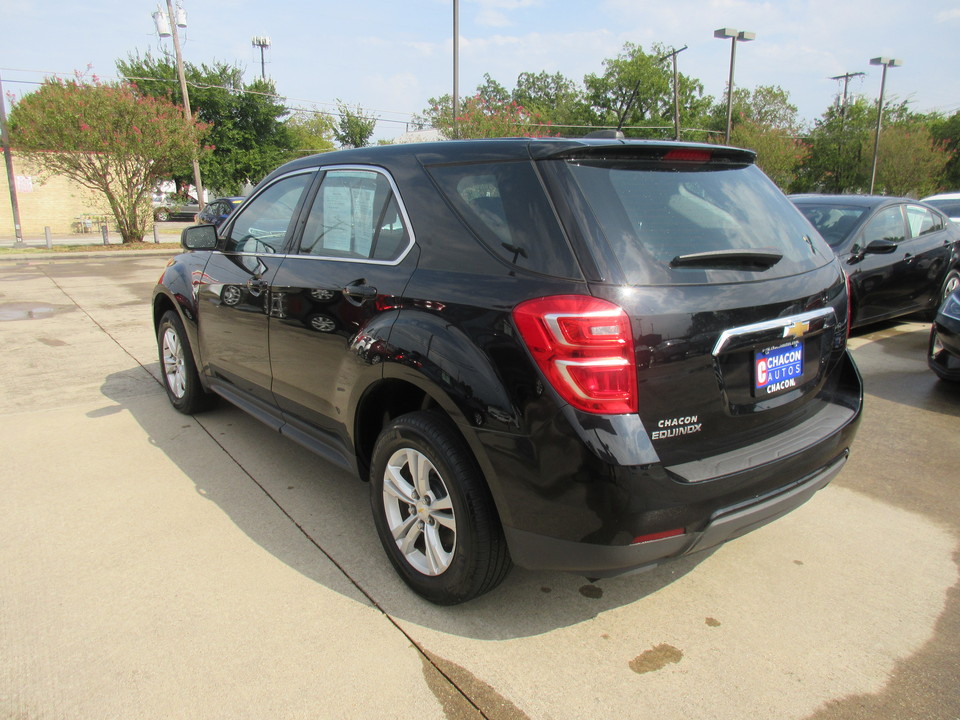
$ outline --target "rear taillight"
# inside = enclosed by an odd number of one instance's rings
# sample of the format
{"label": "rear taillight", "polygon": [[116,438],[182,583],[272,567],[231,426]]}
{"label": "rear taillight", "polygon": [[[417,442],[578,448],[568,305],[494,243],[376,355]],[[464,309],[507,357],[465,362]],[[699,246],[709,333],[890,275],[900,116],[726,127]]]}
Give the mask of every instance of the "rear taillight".
{"label": "rear taillight", "polygon": [[637,382],[632,335],[628,316],[619,306],[607,301],[589,296],[550,296],[520,303],[513,311],[514,320],[521,336],[543,374],[564,400],[574,407],[587,412],[607,414],[637,413]]}

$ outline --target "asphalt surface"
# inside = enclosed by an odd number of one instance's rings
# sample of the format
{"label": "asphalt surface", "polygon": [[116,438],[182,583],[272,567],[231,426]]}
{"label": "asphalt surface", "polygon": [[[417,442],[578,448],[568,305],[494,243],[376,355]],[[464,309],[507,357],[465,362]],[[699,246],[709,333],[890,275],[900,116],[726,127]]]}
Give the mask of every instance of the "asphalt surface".
{"label": "asphalt surface", "polygon": [[917,321],[879,326],[850,340],[867,391],[864,419],[850,461],[837,480],[796,512],[712,552],[643,574],[595,582],[568,575],[514,570],[498,590],[462,607],[436,608],[412,595],[388,566],[371,524],[367,487],[225,404],[193,418],[172,411],[161,388],[148,300],[165,258],[113,256],[77,260],[36,258],[0,261],[0,340],[5,351],[0,396],[0,718],[588,718],[907,718],[960,719],[960,585],[958,579],[960,524],[960,389],[938,381],[924,363],[928,325]]}

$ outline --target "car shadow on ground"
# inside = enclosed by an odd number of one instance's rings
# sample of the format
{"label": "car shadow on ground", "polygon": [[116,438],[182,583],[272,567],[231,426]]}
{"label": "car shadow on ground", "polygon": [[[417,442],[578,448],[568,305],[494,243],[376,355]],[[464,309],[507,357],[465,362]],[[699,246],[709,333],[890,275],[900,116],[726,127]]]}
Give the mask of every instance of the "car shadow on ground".
{"label": "car shadow on ground", "polygon": [[[178,414],[167,402],[163,389],[157,383],[158,365],[133,368],[107,376],[100,390],[117,405],[97,412],[129,412],[154,444],[192,481],[201,497],[216,504],[253,542],[302,575],[359,601],[363,596],[390,616],[450,634],[485,640],[494,640],[533,636],[578,623],[652,595],[687,574],[712,554],[708,550],[641,573],[594,581],[564,573],[530,571],[515,567],[501,586],[474,601],[454,607],[437,607],[411,593],[393,571],[376,535],[371,516],[368,485],[295,444],[222,400],[210,411],[191,417]],[[291,522],[316,546],[318,552],[304,553],[302,539],[292,532]],[[321,552],[344,574],[332,573]],[[281,512],[266,512],[272,502]]]}
{"label": "car shadow on ground", "polygon": [[927,365],[927,353],[930,330],[930,323],[914,321],[910,322],[891,321],[872,325],[854,331],[850,341],[854,358],[865,378],[864,394],[923,410],[960,417],[960,384],[940,380]]}

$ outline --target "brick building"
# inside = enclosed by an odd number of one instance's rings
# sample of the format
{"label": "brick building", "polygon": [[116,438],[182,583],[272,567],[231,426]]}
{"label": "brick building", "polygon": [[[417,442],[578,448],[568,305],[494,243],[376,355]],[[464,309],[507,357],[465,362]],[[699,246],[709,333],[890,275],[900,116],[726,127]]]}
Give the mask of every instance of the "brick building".
{"label": "brick building", "polygon": [[[92,231],[96,232],[97,222],[106,218],[113,228],[113,221],[104,197],[63,176],[52,176],[41,182],[41,173],[39,169],[20,157],[14,152],[13,157],[22,235],[26,239],[44,237],[44,227],[50,227],[52,234],[61,236]],[[6,171],[0,173],[0,239],[8,240],[16,237]]]}

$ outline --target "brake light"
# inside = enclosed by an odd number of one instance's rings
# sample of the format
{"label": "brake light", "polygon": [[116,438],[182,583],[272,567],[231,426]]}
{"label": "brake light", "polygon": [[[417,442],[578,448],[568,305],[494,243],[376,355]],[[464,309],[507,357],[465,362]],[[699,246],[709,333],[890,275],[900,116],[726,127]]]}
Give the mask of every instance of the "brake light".
{"label": "brake light", "polygon": [[590,413],[624,414],[637,412],[637,382],[632,334],[628,315],[617,305],[598,298],[577,295],[544,297],[520,303],[513,311],[514,320],[522,338],[540,369],[560,396],[573,407]]}
{"label": "brake light", "polygon": [[712,154],[710,151],[694,149],[672,149],[663,156],[663,162],[679,162],[706,163],[710,161]]}

